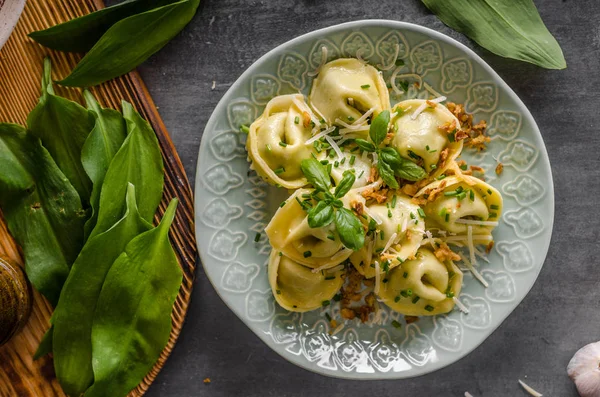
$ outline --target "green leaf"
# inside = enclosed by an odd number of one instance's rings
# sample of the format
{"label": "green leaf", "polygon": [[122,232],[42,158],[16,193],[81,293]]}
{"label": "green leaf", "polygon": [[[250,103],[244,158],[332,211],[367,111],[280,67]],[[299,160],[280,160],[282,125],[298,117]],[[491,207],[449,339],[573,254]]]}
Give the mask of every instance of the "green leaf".
{"label": "green leaf", "polygon": [[83,166],[93,185],[90,201],[92,212],[90,219],[85,223],[85,237],[89,236],[97,221],[101,189],[104,178],[112,159],[123,143],[126,137],[127,131],[126,123],[121,113],[112,109],[101,108],[90,91],[85,90],[83,94],[89,110],[92,111],[96,118],[95,125],[85,142],[82,149],[81,159]]}
{"label": "green leaf", "polygon": [[[33,357],[34,360],[37,360],[42,357],[52,352],[53,329],[52,325],[46,332],[43,336]],[[50,321],[52,324],[52,317]]]}
{"label": "green leaf", "polygon": [[119,21],[133,15],[150,10],[154,8],[173,3],[178,0],[126,0],[121,3],[111,6],[51,27],[47,29],[33,32],[27,35],[42,45],[59,51],[70,52],[88,52],[94,45],[109,28]]}
{"label": "green leaf", "polygon": [[301,164],[301,168],[303,173],[307,179],[309,183],[313,185],[317,190],[323,192],[327,192],[331,187],[331,180],[329,175],[325,167],[317,160],[313,158],[302,160]]}
{"label": "green leaf", "polygon": [[400,188],[396,180],[394,176],[394,172],[388,163],[384,161],[379,161],[377,164],[377,169],[381,177],[386,184],[390,187],[396,189]]}
{"label": "green leaf", "polygon": [[333,207],[325,202],[321,201],[308,212],[308,223],[311,228],[315,228],[328,226],[332,222],[334,218],[334,214]]}
{"label": "green leaf", "polygon": [[126,202],[126,213],[115,225],[87,242],[74,264],[62,291],[58,304],[53,315],[53,343],[54,365],[57,377],[65,393],[72,395],[80,395],[93,383],[92,354],[92,325],[95,309],[106,277],[112,265],[125,250],[128,243],[139,234],[151,229],[152,225],[142,218],[137,209],[134,186],[129,183],[126,196],[120,199]]}
{"label": "green leaf", "polygon": [[28,130],[35,136],[41,139],[42,143],[51,155],[58,166],[78,192],[84,205],[88,203],[91,194],[92,186],[91,182],[85,171],[81,162],[81,151],[87,137],[94,127],[95,122],[93,114],[78,104],[54,94],[51,77],[51,61],[47,57],[44,61],[41,96],[38,104],[27,117]]}
{"label": "green leaf", "polygon": [[379,146],[383,141],[386,137],[388,132],[388,127],[390,120],[390,113],[388,110],[384,110],[376,117],[372,120],[369,131],[369,135],[375,146]]}
{"label": "green leaf", "polygon": [[544,24],[532,0],[505,0],[501,1],[493,0],[422,0],[425,5],[447,25],[469,37],[488,50],[498,55],[531,63],[549,69],[563,69],[567,67],[561,48]]}
{"label": "green leaf", "polygon": [[83,227],[85,220],[85,214],[78,194],[41,143],[39,139],[27,133],[23,127],[13,124],[0,124],[0,205],[5,217],[9,231],[23,249],[27,276],[35,288],[40,291],[54,306],[58,300],[61,289],[71,266],[83,245]]}
{"label": "green leaf", "polygon": [[368,141],[358,138],[354,140],[356,141],[355,142],[360,149],[367,152],[375,152],[376,148],[374,144]]}
{"label": "green leaf", "polygon": [[100,39],[71,72],[71,74],[58,83],[67,86],[76,86],[80,87],[96,85],[127,73],[131,71],[164,46],[189,23],[197,10],[200,0],[181,0],[181,1],[128,17],[114,24]]}
{"label": "green leaf", "polygon": [[171,329],[171,314],[182,280],[182,272],[169,241],[168,233],[175,214],[178,199],[174,199],[170,204],[159,226],[136,237],[128,243],[124,253],[119,256],[108,272],[97,303],[92,328],[92,359],[95,382],[86,393],[86,397],[103,396],[124,396],[137,385],[152,368],[168,341]]}
{"label": "green leaf", "polygon": [[352,187],[356,179],[355,174],[349,171],[345,171],[342,179],[338,185],[336,186],[334,194],[335,198],[340,198],[347,194],[347,193]]}
{"label": "green leaf", "polygon": [[417,181],[425,178],[427,174],[424,169],[413,162],[400,156],[396,149],[389,147],[381,150],[380,153],[380,158],[392,168],[396,176],[411,181]]}
{"label": "green leaf", "polygon": [[128,135],[123,144],[112,160],[106,174],[102,185],[97,223],[90,235],[91,238],[109,229],[122,217],[125,210],[125,204],[122,199],[125,195],[129,183],[134,185],[140,215],[147,221],[151,223],[162,196],[163,186],[163,163],[157,138],[152,128],[134,109],[132,105],[127,102],[123,101],[123,115],[127,123]]}
{"label": "green leaf", "polygon": [[335,213],[335,225],[341,241],[347,248],[352,249],[356,251],[361,249],[364,245],[364,229],[359,219],[349,210],[345,208],[340,208]]}

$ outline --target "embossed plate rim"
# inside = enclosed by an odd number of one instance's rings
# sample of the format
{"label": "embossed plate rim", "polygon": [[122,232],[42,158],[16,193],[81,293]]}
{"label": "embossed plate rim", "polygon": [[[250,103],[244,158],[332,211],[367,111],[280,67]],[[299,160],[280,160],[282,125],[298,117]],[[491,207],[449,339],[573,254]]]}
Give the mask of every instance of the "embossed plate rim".
{"label": "embossed plate rim", "polygon": [[215,108],[205,127],[200,147],[196,175],[196,236],[202,236],[201,210],[198,206],[202,193],[201,168],[200,154],[209,150],[206,137],[215,126],[220,114],[226,114],[228,104],[234,99],[233,94],[247,80],[261,72],[260,67],[268,58],[275,57],[298,44],[311,40],[316,40],[341,31],[361,29],[367,27],[374,27],[405,31],[413,31],[427,36],[433,40],[440,41],[456,48],[467,58],[475,62],[486,72],[501,91],[507,94],[509,98],[523,114],[530,124],[534,143],[539,151],[539,160],[548,172],[549,186],[545,186],[551,214],[544,214],[548,225],[541,231],[546,235],[542,247],[536,246],[537,258],[532,258],[537,267],[531,285],[524,289],[524,293],[520,292],[505,315],[497,317],[486,331],[486,335],[479,341],[462,348],[447,362],[438,361],[421,366],[414,366],[410,371],[398,372],[390,371],[386,372],[378,371],[371,373],[347,372],[341,370],[327,371],[306,360],[302,355],[294,355],[285,351],[283,346],[279,346],[257,325],[246,318],[244,311],[229,302],[219,285],[219,280],[212,278],[208,263],[214,261],[201,247],[200,238],[198,238],[198,252],[206,274],[217,293],[227,306],[268,346],[285,359],[300,367],[322,375],[340,378],[368,380],[399,379],[418,376],[433,372],[458,361],[478,347],[497,329],[525,298],[539,276],[549,249],[554,221],[554,189],[551,168],[546,148],[540,130],[528,109],[519,97],[489,65],[473,51],[459,42],[437,31],[413,23],[376,19],[369,19],[343,23],[313,31],[299,36],[272,49],[252,64],[236,81],[223,96]]}

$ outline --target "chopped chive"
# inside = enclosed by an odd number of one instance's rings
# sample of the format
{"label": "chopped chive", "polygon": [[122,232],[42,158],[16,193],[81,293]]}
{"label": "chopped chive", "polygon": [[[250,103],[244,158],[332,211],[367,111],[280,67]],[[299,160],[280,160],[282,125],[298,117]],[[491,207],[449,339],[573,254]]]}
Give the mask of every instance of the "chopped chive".
{"label": "chopped chive", "polygon": [[497,205],[490,205],[490,208],[493,210],[498,210],[499,208],[499,206]]}
{"label": "chopped chive", "polygon": [[404,80],[402,82],[401,80],[399,84],[403,91],[406,92],[408,91],[408,87],[409,85],[408,81]]}
{"label": "chopped chive", "polygon": [[415,304],[420,300],[420,297],[419,296],[415,296],[412,300],[412,303]]}
{"label": "chopped chive", "polygon": [[344,164],[346,160],[346,157],[344,157],[340,162],[340,164]]}
{"label": "chopped chive", "polygon": [[247,134],[249,133],[249,127],[246,125],[241,125],[240,128],[240,132]]}
{"label": "chopped chive", "polygon": [[299,117],[300,116],[296,116],[294,120],[295,125],[296,124],[299,124],[299,120],[300,122]]}
{"label": "chopped chive", "polygon": [[287,203],[287,201],[283,201],[280,205],[279,207],[281,208],[284,207]]}
{"label": "chopped chive", "polygon": [[373,263],[371,263],[370,266],[371,268],[375,268],[375,264]]}
{"label": "chopped chive", "polygon": [[376,253],[381,253],[383,251],[384,247],[379,247],[381,248],[376,249]]}
{"label": "chopped chive", "polygon": [[410,218],[414,220],[416,218],[414,214],[415,213],[410,212]]}
{"label": "chopped chive", "polygon": [[334,167],[337,168],[338,168],[340,163],[338,163],[340,162],[336,160],[334,163]]}
{"label": "chopped chive", "polygon": [[401,324],[396,320],[394,320],[390,323],[397,329],[400,329],[401,328]]}
{"label": "chopped chive", "polygon": [[411,290],[410,288],[406,290],[408,296],[412,296],[413,294],[412,288]]}
{"label": "chopped chive", "polygon": [[494,218],[497,217],[497,213],[490,213],[489,216],[490,218]]}
{"label": "chopped chive", "polygon": [[455,273],[454,271],[451,271],[447,274],[449,274],[449,277],[450,279],[454,277]]}
{"label": "chopped chive", "polygon": [[447,177],[446,176],[445,174],[444,174],[439,175],[436,179],[439,180],[441,180]]}
{"label": "chopped chive", "polygon": [[395,61],[395,65],[397,66],[401,66],[405,65],[405,63],[402,59],[398,59]]}
{"label": "chopped chive", "polygon": [[429,145],[426,145],[426,150],[429,151],[430,149]]}
{"label": "chopped chive", "polygon": [[356,157],[355,155],[351,155],[349,162],[350,165],[353,166],[355,162]]}
{"label": "chopped chive", "polygon": [[325,277],[325,280],[333,280],[337,277],[333,276],[329,276]]}
{"label": "chopped chive", "polygon": [[392,218],[392,213],[390,209],[388,209],[388,218]]}
{"label": "chopped chive", "polygon": [[328,157],[333,159],[335,157],[335,153],[333,152],[332,152],[328,155],[330,156]]}
{"label": "chopped chive", "polygon": [[408,153],[409,156],[414,159],[419,160],[420,160],[420,157],[417,155],[411,150],[409,150]]}
{"label": "chopped chive", "polygon": [[431,312],[434,310],[434,307],[430,305],[426,305],[425,308],[426,311]]}
{"label": "chopped chive", "polygon": [[422,218],[425,218],[425,214],[423,209],[420,206],[418,209],[419,216]]}
{"label": "chopped chive", "polygon": [[347,120],[349,121],[353,121],[356,119],[352,116],[347,116]]}
{"label": "chopped chive", "polygon": [[282,254],[284,253],[280,252],[278,254],[280,257],[284,255]]}
{"label": "chopped chive", "polygon": [[293,308],[297,308],[297,305],[293,305]]}
{"label": "chopped chive", "polygon": [[459,186],[456,188],[456,192],[459,193],[463,191],[465,189],[461,186]]}
{"label": "chopped chive", "polygon": [[275,170],[274,171],[275,174],[280,174],[285,172],[285,168],[283,167],[281,167]]}
{"label": "chopped chive", "polygon": [[382,281],[382,283],[387,283],[388,281],[387,277],[386,279],[385,277]]}
{"label": "chopped chive", "polygon": [[391,202],[392,208],[395,208],[397,201],[397,197],[398,196],[394,195]]}
{"label": "chopped chive", "polygon": [[[408,276],[408,272],[404,272],[403,274],[403,278],[407,278]],[[400,259],[399,257],[398,259]]]}
{"label": "chopped chive", "polygon": [[449,215],[451,214],[446,213],[445,218],[445,222],[449,222]]}
{"label": "chopped chive", "polygon": [[288,145],[288,144],[282,141],[281,142],[280,140],[279,145],[283,147],[287,147]]}
{"label": "chopped chive", "polygon": [[470,196],[470,200],[473,201],[474,201],[475,195],[474,197],[474,192],[472,189],[469,194]]}
{"label": "chopped chive", "polygon": [[364,89],[369,89],[370,87],[370,85],[368,84],[364,84],[366,85],[361,85],[361,88]]}
{"label": "chopped chive", "polygon": [[394,303],[395,301],[396,303],[400,300],[400,296],[396,296],[394,299]]}
{"label": "chopped chive", "polygon": [[459,193],[456,191],[447,191],[449,192],[444,192],[444,196],[455,196]]}
{"label": "chopped chive", "polygon": [[323,307],[328,306],[330,305],[330,301],[328,300],[324,300],[323,302],[322,300],[322,305]]}
{"label": "chopped chive", "polygon": [[332,319],[330,315],[326,312],[325,315],[327,319],[328,322],[331,322]]}
{"label": "chopped chive", "polygon": [[341,300],[341,296],[340,294],[336,294],[335,296],[334,294],[333,300],[337,302]]}
{"label": "chopped chive", "polygon": [[455,140],[456,130],[455,130],[449,134],[448,135],[448,140],[451,142],[455,142]]}
{"label": "chopped chive", "polygon": [[261,237],[261,233],[256,233],[254,240],[254,242],[258,242],[259,241]]}
{"label": "chopped chive", "polygon": [[313,127],[314,129],[315,125],[314,121],[311,121],[310,123],[312,129]]}
{"label": "chopped chive", "polygon": [[361,149],[359,148],[361,147],[356,146],[354,147],[349,151],[351,152],[355,152]]}
{"label": "chopped chive", "polygon": [[460,164],[460,169],[463,170],[467,170],[468,166],[466,163],[461,165]]}
{"label": "chopped chive", "polygon": [[328,235],[327,238],[332,241],[335,241],[335,236],[333,235]]}
{"label": "chopped chive", "polygon": [[330,175],[332,171],[333,166],[334,165],[330,163],[330,164],[327,165],[327,173]]}
{"label": "chopped chive", "polygon": [[380,237],[382,241],[385,239],[385,234],[383,230],[381,230],[380,233]]}
{"label": "chopped chive", "polygon": [[386,271],[386,274],[389,270],[389,262],[390,264],[389,260],[387,260],[383,262],[383,269],[385,273]]}
{"label": "chopped chive", "polygon": [[281,294],[281,292],[278,288],[276,291],[277,294]]}
{"label": "chopped chive", "polygon": [[408,297],[408,295],[406,291],[407,290],[403,290],[399,293],[404,297]]}
{"label": "chopped chive", "polygon": [[450,287],[448,287],[448,291],[447,289],[446,294],[447,298],[452,298],[456,295],[453,294],[455,293],[450,290]]}
{"label": "chopped chive", "polygon": [[323,165],[328,165],[329,163],[329,161],[327,160],[322,160],[319,162]]}
{"label": "chopped chive", "polygon": [[363,169],[358,177],[359,179],[363,176],[364,172],[364,171]]}
{"label": "chopped chive", "polygon": [[440,210],[439,215],[440,217],[444,218],[446,216],[447,212],[447,208],[445,207],[444,207]]}
{"label": "chopped chive", "polygon": [[462,192],[460,193],[456,196],[459,201],[462,201],[466,196],[466,192]]}
{"label": "chopped chive", "polygon": [[401,226],[399,223],[397,226],[397,233],[401,233]]}
{"label": "chopped chive", "polygon": [[487,189],[488,194],[491,195],[492,195],[492,191],[489,189]]}
{"label": "chopped chive", "polygon": [[272,150],[271,146],[269,145],[271,144],[266,144],[266,150],[269,152],[273,151]]}

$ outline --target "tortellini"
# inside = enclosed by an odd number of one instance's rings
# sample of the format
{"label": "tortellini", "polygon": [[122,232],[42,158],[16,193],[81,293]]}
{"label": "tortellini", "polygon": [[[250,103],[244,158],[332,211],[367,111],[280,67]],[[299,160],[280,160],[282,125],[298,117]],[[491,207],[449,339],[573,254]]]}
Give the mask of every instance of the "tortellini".
{"label": "tortellini", "polygon": [[310,198],[311,189],[299,189],[286,200],[284,205],[278,209],[265,230],[273,249],[279,251],[294,261],[312,268],[329,268],[340,264],[348,258],[353,251],[344,247],[337,233],[333,222],[326,227],[314,228],[309,227],[307,213],[300,203],[307,201],[311,206],[313,202]]}
{"label": "tortellini", "polygon": [[[367,278],[375,277],[375,262],[382,263],[387,260],[390,270],[415,254],[421,243],[425,229],[425,223],[419,212],[419,206],[412,203],[408,196],[400,194],[391,198],[385,203],[368,206],[368,213],[377,218],[382,223],[376,225],[376,230],[368,237],[363,248],[350,256],[350,260],[356,269]],[[391,238],[394,238],[386,251],[384,251]]]}
{"label": "tortellini", "polygon": [[304,312],[316,309],[322,306],[324,302],[332,299],[342,286],[344,281],[343,274],[343,269],[338,270],[313,272],[311,268],[304,266],[274,249],[271,253],[268,265],[268,278],[274,296],[279,305],[287,310],[298,312]]}
{"label": "tortellini", "polygon": [[352,188],[358,188],[367,186],[371,168],[371,164],[361,156],[350,153],[344,152],[342,159],[337,159],[339,165],[336,167],[332,167],[331,176],[337,185],[342,179],[345,171],[354,169],[354,171],[356,178]]}
{"label": "tortellini", "polygon": [[[375,68],[356,59],[345,58],[335,60],[323,65],[318,76],[314,81],[309,98],[310,103],[325,120],[327,124],[341,125],[335,120],[340,120],[344,123],[352,124],[370,109],[374,109],[372,117],[374,117],[382,111],[390,109],[389,93],[381,74]],[[366,136],[368,129],[362,133]]]}
{"label": "tortellini", "polygon": [[427,316],[450,312],[454,306],[453,297],[460,294],[463,276],[459,268],[451,261],[441,262],[428,248],[422,248],[417,251],[416,258],[405,262],[391,270],[386,276],[387,282],[382,284],[379,291],[379,295],[390,308],[406,315],[419,316]]}
{"label": "tortellini", "polygon": [[[425,171],[437,175],[442,173],[460,153],[463,145],[462,140],[452,142],[444,129],[453,125],[459,130],[460,124],[458,120],[445,106],[436,104],[436,107],[430,107],[425,100],[417,99],[402,101],[393,110],[399,114],[391,121],[395,132],[391,143],[399,152],[401,156],[407,159],[422,158]],[[440,167],[440,156],[447,147],[448,151],[444,167]],[[421,106],[428,106],[417,117],[413,119],[414,112]]]}
{"label": "tortellini", "polygon": [[417,193],[417,197],[422,196],[443,186],[443,190],[435,196],[435,200],[427,202],[424,206],[424,211],[426,215],[426,225],[428,229],[440,229],[452,234],[466,235],[471,226],[474,244],[486,243],[491,240],[491,234],[496,222],[500,219],[503,203],[501,194],[492,186],[477,178],[466,175],[448,177],[430,184]]}
{"label": "tortellini", "polygon": [[246,144],[248,155],[256,172],[270,183],[289,189],[296,189],[306,185],[307,181],[302,172],[300,165],[302,160],[310,157],[311,153],[321,160],[326,154],[313,152],[313,146],[305,144],[311,137],[312,129],[311,124],[305,125],[305,110],[298,108],[298,103],[306,105],[303,96],[299,94],[294,95],[284,95],[273,98],[267,105],[262,115],[251,124]]}

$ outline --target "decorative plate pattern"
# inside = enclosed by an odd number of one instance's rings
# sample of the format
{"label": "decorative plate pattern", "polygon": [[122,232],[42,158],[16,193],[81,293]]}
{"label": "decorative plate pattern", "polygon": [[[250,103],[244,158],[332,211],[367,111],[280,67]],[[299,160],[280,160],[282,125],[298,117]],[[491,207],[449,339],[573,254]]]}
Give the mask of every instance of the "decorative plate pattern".
{"label": "decorative plate pattern", "polygon": [[[370,20],[343,24],[307,34],[282,45],[261,58],[246,71],[222,98],[206,126],[201,144],[196,179],[196,232],[201,259],[207,275],[223,300],[265,343],[288,360],[304,368],[330,376],[359,379],[398,379],[424,374],[455,362],[478,346],[510,314],[531,288],[542,266],[549,246],[554,214],[554,194],[549,161],[541,135],[529,111],[514,93],[486,63],[463,45],[437,32],[419,26],[399,22]],[[471,164],[478,164],[486,170],[486,180],[503,192],[505,211],[499,226],[494,233],[496,244],[486,262],[477,265],[490,287],[485,288],[467,272],[460,300],[469,310],[468,314],[455,310],[449,314],[422,318],[416,323],[406,324],[403,316],[384,307],[370,324],[362,324],[359,320],[346,321],[342,331],[334,335],[324,315],[326,311],[339,320],[338,304],[309,313],[288,313],[275,303],[268,284],[266,266],[270,248],[263,230],[280,203],[286,198],[285,191],[269,186],[250,170],[244,150],[245,136],[237,131],[240,125],[249,123],[261,113],[267,101],[275,95],[301,91],[307,96],[317,66],[320,62],[322,45],[328,47],[328,58],[358,55],[373,64],[389,64],[398,45],[400,58],[406,62],[405,71],[417,72],[437,91],[447,94],[451,101],[464,104],[477,120],[487,119],[492,140],[487,151],[480,153],[465,150],[462,156]],[[391,98],[393,102],[412,97],[427,98],[429,94],[412,86],[404,96]],[[494,173],[498,160],[506,166],[500,177]],[[394,320],[401,324],[400,328],[392,327]],[[389,81],[391,70],[383,75]]]}

